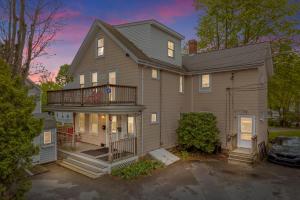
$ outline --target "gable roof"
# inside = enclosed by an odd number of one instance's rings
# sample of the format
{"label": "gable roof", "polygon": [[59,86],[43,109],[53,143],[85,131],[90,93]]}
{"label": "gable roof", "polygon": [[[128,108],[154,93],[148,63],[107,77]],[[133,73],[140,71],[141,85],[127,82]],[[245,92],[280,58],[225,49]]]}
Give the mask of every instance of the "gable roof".
{"label": "gable roof", "polygon": [[154,26],[165,32],[166,32],[176,38],[181,40],[185,39],[185,37],[179,33],[163,24],[158,21],[154,19],[148,19],[150,20],[145,20],[133,22],[127,23],[116,25],[113,26],[117,28],[121,27],[134,26],[144,24],[149,24]]}
{"label": "gable roof", "polygon": [[[255,68],[262,64],[267,63],[272,64],[267,61],[272,59],[271,54],[270,44],[267,42],[261,43],[248,45],[244,46],[221,50],[218,50],[204,53],[200,53],[192,55],[187,55],[183,56],[183,64],[186,69],[191,72],[196,73],[214,72],[223,71],[236,70],[250,68]],[[268,72],[272,74],[272,69],[269,69]]]}
{"label": "gable roof", "polygon": [[163,68],[167,70],[171,70],[177,72],[183,72],[184,70],[179,66],[168,63],[148,57],[145,53],[141,50],[132,42],[120,32],[113,26],[98,19],[96,19],[93,23],[89,31],[80,47],[73,60],[70,69],[71,74],[74,70],[74,68],[80,61],[80,59],[83,54],[87,48],[89,43],[93,38],[92,36],[97,29],[97,28],[101,28],[105,34],[106,34],[124,50],[134,61],[140,64],[143,64],[153,66],[159,68]]}

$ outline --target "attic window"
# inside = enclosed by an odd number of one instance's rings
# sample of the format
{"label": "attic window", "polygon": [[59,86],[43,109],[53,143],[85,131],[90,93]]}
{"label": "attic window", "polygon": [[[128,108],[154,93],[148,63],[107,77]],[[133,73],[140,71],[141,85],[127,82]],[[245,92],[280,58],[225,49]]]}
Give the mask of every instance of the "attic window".
{"label": "attic window", "polygon": [[97,56],[103,56],[104,54],[104,38],[101,38],[97,40]]}
{"label": "attic window", "polygon": [[168,56],[172,58],[174,58],[174,52],[175,48],[174,47],[174,43],[170,41],[168,41]]}

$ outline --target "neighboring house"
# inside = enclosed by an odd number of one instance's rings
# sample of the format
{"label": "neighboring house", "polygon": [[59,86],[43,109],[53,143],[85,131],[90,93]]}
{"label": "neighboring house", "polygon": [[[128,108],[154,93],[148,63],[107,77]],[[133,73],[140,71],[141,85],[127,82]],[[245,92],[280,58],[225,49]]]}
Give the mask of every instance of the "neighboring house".
{"label": "neighboring house", "polygon": [[73,122],[73,113],[71,112],[55,112],[54,117],[55,115],[55,120],[59,123],[63,125],[68,124],[72,124]]}
{"label": "neighboring house", "polygon": [[[136,158],[160,147],[168,148],[177,144],[177,136],[176,131],[181,113],[192,112],[211,112],[216,115],[220,132],[220,139],[223,148],[231,150],[243,148],[250,154],[256,151],[258,143],[267,142],[267,80],[273,73],[270,47],[269,43],[263,43],[223,50],[197,54],[197,42],[193,40],[189,42],[189,55],[181,55],[181,44],[184,37],[168,27],[154,20],[149,20],[113,26],[99,20],[95,20],[74,59],[71,66],[71,71],[74,81],[65,86],[64,90],[48,92],[48,110],[58,112],[73,112],[75,133],[69,141],[76,150],[72,153],[62,147],[59,151],[64,158],[73,157],[69,161],[65,159],[64,165],[74,169],[85,156],[108,168],[113,167],[116,162],[120,164]],[[86,151],[93,148],[95,151]],[[65,138],[63,132],[59,133]]]}
{"label": "neighboring house", "polygon": [[27,79],[26,84],[29,88],[28,95],[31,96],[36,96],[36,106],[34,112],[33,110],[33,114],[36,118],[43,119],[44,122],[42,132],[38,136],[34,138],[33,143],[37,146],[39,147],[39,152],[38,154],[33,156],[33,164],[41,164],[56,161],[57,159],[57,147],[56,126],[56,121],[50,116],[46,113],[42,113],[41,106],[41,89],[34,83],[31,80]]}

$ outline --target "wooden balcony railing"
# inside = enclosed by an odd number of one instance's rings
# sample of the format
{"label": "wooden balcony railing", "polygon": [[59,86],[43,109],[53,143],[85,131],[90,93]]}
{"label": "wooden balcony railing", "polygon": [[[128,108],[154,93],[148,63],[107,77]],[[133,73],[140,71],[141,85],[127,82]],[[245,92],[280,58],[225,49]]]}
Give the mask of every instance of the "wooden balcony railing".
{"label": "wooden balcony railing", "polygon": [[137,88],[134,86],[115,85],[108,84],[104,85],[84,88],[72,89],[61,90],[49,91],[47,93],[47,105],[82,106],[95,106],[99,105],[122,104],[136,104],[137,100]]}

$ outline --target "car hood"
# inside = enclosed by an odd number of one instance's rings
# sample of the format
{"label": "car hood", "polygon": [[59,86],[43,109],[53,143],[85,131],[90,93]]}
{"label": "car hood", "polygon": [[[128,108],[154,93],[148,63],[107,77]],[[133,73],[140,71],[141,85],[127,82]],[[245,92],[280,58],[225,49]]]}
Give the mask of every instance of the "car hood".
{"label": "car hood", "polygon": [[284,146],[275,144],[275,145],[272,146],[271,151],[277,154],[290,155],[291,155],[295,156],[300,157],[300,146]]}

